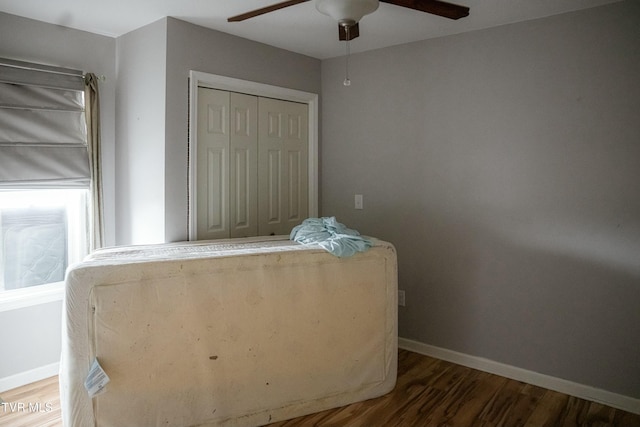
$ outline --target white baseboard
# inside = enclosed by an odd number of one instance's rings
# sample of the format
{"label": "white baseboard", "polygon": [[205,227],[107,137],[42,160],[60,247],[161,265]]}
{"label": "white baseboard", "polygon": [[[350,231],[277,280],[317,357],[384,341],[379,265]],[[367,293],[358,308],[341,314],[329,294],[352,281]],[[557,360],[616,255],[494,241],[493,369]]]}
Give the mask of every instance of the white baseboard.
{"label": "white baseboard", "polygon": [[491,360],[462,353],[403,338],[398,338],[398,344],[400,348],[486,372],[527,383],[587,400],[605,404],[631,413],[640,414],[640,399],[625,396],[589,386],[546,375],[497,362]]}
{"label": "white baseboard", "polygon": [[58,375],[60,363],[56,362],[51,364],[40,367],[13,375],[8,377],[0,378],[0,392],[2,392],[45,379],[53,376]]}

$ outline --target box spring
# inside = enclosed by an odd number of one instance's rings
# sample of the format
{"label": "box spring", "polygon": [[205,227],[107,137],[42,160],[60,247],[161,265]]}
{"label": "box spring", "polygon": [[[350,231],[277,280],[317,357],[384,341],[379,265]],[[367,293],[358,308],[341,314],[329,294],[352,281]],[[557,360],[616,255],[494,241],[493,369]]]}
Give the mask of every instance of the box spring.
{"label": "box spring", "polygon": [[[112,248],[98,251],[67,271],[61,371],[60,376],[63,419],[65,427],[180,426],[254,426],[291,418],[383,395],[395,386],[397,361],[397,262],[393,245],[376,239],[372,249],[349,258],[337,258],[318,247],[300,245],[281,236]],[[82,384],[95,357],[111,379],[104,391],[91,400]]]}

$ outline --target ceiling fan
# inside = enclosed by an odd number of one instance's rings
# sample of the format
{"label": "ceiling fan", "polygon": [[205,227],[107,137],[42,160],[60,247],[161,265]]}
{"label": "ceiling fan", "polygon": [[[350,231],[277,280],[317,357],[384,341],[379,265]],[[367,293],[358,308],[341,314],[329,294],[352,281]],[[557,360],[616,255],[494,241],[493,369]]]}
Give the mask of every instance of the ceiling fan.
{"label": "ceiling fan", "polygon": [[[346,75],[343,84],[350,87],[351,83],[349,76],[349,58],[350,54],[349,41],[359,36],[359,28],[358,23],[362,17],[375,11],[379,5],[379,1],[456,20],[469,15],[469,7],[462,6],[438,0],[314,0],[316,9],[320,12],[333,18],[338,22],[339,40],[346,41]],[[288,0],[228,18],[228,22],[238,22],[291,6],[306,2],[311,0]]]}
{"label": "ceiling fan", "polygon": [[[314,0],[316,9],[320,12],[333,18],[338,22],[339,40],[349,41],[359,36],[359,30],[358,23],[362,17],[375,11],[378,7],[380,1],[391,4],[452,19],[459,19],[469,15],[469,7],[462,6],[438,0]],[[288,0],[228,18],[228,22],[238,22],[291,6],[306,2],[311,0]]]}

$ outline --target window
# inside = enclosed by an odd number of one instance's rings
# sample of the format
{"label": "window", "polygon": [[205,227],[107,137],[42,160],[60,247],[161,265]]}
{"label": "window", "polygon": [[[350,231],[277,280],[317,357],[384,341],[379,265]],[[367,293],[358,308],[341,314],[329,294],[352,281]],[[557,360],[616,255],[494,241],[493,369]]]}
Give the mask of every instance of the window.
{"label": "window", "polygon": [[88,191],[80,189],[47,189],[45,190],[0,190],[0,258],[1,262],[0,291],[13,290],[63,281],[66,268],[71,264],[81,261],[87,252],[87,220],[86,216]]}
{"label": "window", "polygon": [[67,267],[83,258],[88,252],[89,221],[88,217],[90,174],[84,99],[84,77],[80,71],[70,70],[0,59],[0,302],[28,298],[42,294],[62,296],[62,284]]}

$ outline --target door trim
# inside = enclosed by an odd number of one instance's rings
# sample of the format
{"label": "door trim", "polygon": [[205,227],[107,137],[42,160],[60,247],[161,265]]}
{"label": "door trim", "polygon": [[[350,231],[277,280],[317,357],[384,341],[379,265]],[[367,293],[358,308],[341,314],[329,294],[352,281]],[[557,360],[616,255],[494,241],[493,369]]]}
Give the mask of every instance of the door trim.
{"label": "door trim", "polygon": [[189,240],[197,240],[197,206],[196,189],[197,165],[193,160],[197,151],[197,115],[198,87],[204,87],[284,100],[303,103],[308,105],[308,192],[308,212],[310,217],[318,217],[318,134],[319,120],[318,94],[249,81],[191,70],[189,86],[189,138],[188,193],[189,197],[188,216],[188,232]]}

